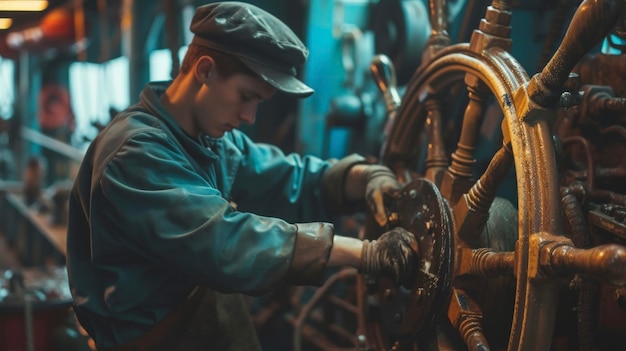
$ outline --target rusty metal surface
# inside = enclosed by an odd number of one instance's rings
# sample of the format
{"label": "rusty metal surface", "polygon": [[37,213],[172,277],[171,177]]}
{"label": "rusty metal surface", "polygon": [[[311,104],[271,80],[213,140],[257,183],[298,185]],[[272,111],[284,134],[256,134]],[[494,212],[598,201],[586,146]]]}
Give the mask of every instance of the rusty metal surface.
{"label": "rusty metal surface", "polygon": [[388,282],[382,281],[378,283],[377,306],[380,310],[381,321],[388,336],[395,339],[405,339],[419,332],[424,324],[430,325],[436,312],[441,312],[440,307],[444,301],[451,282],[452,254],[454,245],[452,241],[452,223],[448,206],[446,202],[432,182],[425,179],[416,179],[405,185],[391,208],[393,212],[397,215],[396,226],[400,226],[414,233],[418,239],[420,255],[416,280],[411,288],[395,287]]}

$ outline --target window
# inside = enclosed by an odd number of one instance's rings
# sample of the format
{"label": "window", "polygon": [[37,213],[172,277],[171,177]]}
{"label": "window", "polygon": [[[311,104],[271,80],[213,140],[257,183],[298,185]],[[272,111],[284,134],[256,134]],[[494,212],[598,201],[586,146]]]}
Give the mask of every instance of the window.
{"label": "window", "polygon": [[126,108],[130,104],[129,89],[129,66],[127,57],[123,56],[101,64],[78,62],[72,63],[69,69],[70,93],[72,106],[76,120],[75,138],[80,141],[84,139],[91,140],[97,135],[98,130],[94,127],[94,123],[105,125],[110,121],[110,109],[121,110]]}
{"label": "window", "polygon": [[13,115],[14,111],[15,87],[14,70],[15,68],[14,61],[0,57],[0,118],[4,120],[10,119]]}
{"label": "window", "polygon": [[[171,70],[172,64],[171,55],[169,49],[159,49],[161,50],[156,50],[150,53],[150,81],[163,81],[171,79]],[[179,49],[179,60],[182,62],[183,57],[187,50],[187,46],[184,46]]]}

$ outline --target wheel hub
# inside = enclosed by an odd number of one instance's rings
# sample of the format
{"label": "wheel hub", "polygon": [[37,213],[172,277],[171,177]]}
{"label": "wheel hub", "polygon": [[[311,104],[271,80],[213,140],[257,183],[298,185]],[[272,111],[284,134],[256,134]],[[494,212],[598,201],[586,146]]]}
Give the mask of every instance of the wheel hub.
{"label": "wheel hub", "polygon": [[410,287],[394,287],[390,280],[382,279],[378,282],[377,290],[378,304],[380,311],[381,322],[389,337],[397,340],[409,338],[418,333],[424,324],[431,320],[437,312],[438,306],[444,306],[445,298],[450,286],[452,270],[453,228],[449,208],[446,201],[432,182],[426,179],[416,179],[406,184],[391,206],[392,216],[395,220],[395,226],[403,227],[415,235],[419,245],[419,257],[416,279]]}

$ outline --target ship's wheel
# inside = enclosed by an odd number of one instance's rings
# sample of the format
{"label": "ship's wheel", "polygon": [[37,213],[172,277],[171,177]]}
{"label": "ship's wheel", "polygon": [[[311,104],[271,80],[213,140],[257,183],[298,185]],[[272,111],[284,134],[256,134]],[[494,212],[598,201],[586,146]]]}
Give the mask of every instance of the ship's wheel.
{"label": "ship's wheel", "polygon": [[[508,26],[511,14],[505,1],[494,1],[469,43],[451,45],[437,50],[413,75],[390,124],[381,155],[382,163],[390,167],[406,185],[390,216],[391,223],[413,231],[421,245],[420,278],[410,287],[395,287],[383,279],[372,281],[358,280],[367,349],[378,350],[548,350],[551,344],[558,302],[558,288],[571,273],[589,273],[615,284],[625,284],[625,252],[623,247],[609,246],[585,250],[575,249],[561,229],[559,185],[550,123],[570,71],[582,56],[602,39],[615,23],[623,6],[622,1],[584,1],[580,6],[558,51],[542,72],[530,77],[509,52]],[[480,130],[486,118],[486,108],[492,101],[500,110],[501,142],[484,171],[476,166],[474,154],[480,141]],[[513,172],[516,204],[496,195],[502,183]],[[454,152],[448,153],[443,130],[454,123],[460,130]],[[452,118],[460,88],[468,98],[459,121]],[[369,222],[362,235],[371,240],[389,228],[380,228]]]}

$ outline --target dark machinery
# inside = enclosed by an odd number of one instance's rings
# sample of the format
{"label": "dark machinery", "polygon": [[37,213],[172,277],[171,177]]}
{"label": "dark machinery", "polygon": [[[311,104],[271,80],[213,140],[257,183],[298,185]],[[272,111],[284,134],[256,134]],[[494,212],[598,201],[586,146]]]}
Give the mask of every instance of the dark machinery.
{"label": "dark machinery", "polygon": [[[432,33],[421,62],[401,99],[396,89],[393,65],[383,56],[376,57],[371,67],[388,105],[389,119],[380,158],[406,184],[402,193],[390,208],[390,223],[414,231],[421,244],[420,277],[412,287],[395,287],[385,281],[368,281],[352,272],[343,271],[327,285],[343,281],[351,287],[346,299],[315,299],[300,312],[298,328],[316,307],[332,302],[355,316],[355,322],[342,324],[347,328],[329,349],[366,350],[611,350],[626,343],[626,181],[626,111],[624,57],[587,54],[608,35],[624,36],[626,6],[623,0],[585,0],[580,4],[556,53],[537,75],[529,76],[510,52],[510,24],[512,1],[493,1],[468,43],[449,44],[444,19],[445,1],[430,1]],[[481,128],[495,117],[500,126],[496,146],[485,166],[477,162],[475,153],[481,144]],[[388,228],[379,228],[367,220],[359,236],[372,239]],[[313,338],[327,337],[333,330],[323,330]],[[516,190],[512,194],[502,195],[504,188]]]}

